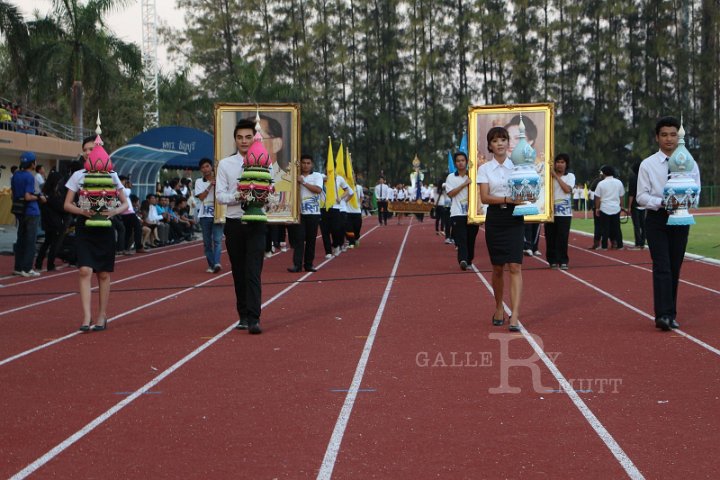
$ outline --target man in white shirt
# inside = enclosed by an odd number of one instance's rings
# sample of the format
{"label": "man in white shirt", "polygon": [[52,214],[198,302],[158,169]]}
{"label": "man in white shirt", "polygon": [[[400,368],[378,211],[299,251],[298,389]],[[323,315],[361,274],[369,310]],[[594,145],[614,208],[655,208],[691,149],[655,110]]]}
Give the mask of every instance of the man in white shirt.
{"label": "man in white shirt", "polygon": [[384,176],[379,176],[378,183],[375,187],[374,191],[377,204],[378,214],[378,220],[380,225],[387,225],[387,220],[389,216],[388,209],[388,202],[391,198],[391,188],[385,184],[385,180]]}
{"label": "man in white shirt", "polygon": [[316,238],[321,216],[320,207],[320,198],[323,191],[323,175],[313,171],[313,157],[304,153],[300,159],[300,174],[297,180],[300,188],[301,208],[300,224],[290,226],[289,232],[293,251],[293,266],[287,269],[291,272],[300,272],[303,267],[308,272],[316,272],[314,265]]}
{"label": "man in white shirt", "polygon": [[[684,257],[689,234],[689,225],[667,226],[668,213],[664,200],[663,190],[669,175],[668,160],[678,146],[678,132],[681,123],[674,117],[664,117],[657,122],[655,130],[659,151],[643,160],[639,168],[637,188],[637,204],[647,210],[645,223],[646,237],[653,263],[652,271],[655,320],[656,327],[666,331],[680,326],[676,320],[677,310],[677,296],[680,272]],[[699,169],[696,163],[693,169],[690,173],[697,185],[701,185]]]}
{"label": "man in white shirt", "polygon": [[219,161],[215,189],[216,198],[219,203],[227,205],[225,229],[226,247],[232,270],[236,300],[236,306],[240,319],[236,328],[242,330],[247,329],[251,335],[263,333],[259,325],[261,312],[261,281],[267,225],[263,222],[242,222],[244,211],[236,197],[238,180],[243,172],[244,158],[253,142],[254,134],[254,123],[248,120],[241,120],[234,129],[233,136],[237,150],[235,154]]}
{"label": "man in white shirt", "polygon": [[349,236],[348,241],[348,248],[354,248],[359,245],[359,241],[362,227],[362,204],[364,197],[363,187],[359,184],[356,184],[355,189],[355,198],[357,202],[357,207],[353,206],[352,198],[347,201],[347,222],[348,232],[352,232],[352,236]]}
{"label": "man in white shirt", "polygon": [[221,244],[223,232],[223,225],[220,223],[215,223],[215,188],[216,182],[214,174],[212,161],[208,158],[202,158],[199,163],[199,168],[203,176],[195,181],[194,195],[200,203],[200,207],[198,213],[198,217],[202,232],[203,238],[204,252],[208,265],[207,273],[217,273],[221,271],[220,257],[221,255]]}
{"label": "man in white shirt", "polygon": [[623,249],[622,233],[620,227],[620,220],[621,202],[625,192],[622,182],[614,177],[614,167],[606,165],[601,168],[601,172],[604,177],[598,184],[595,190],[595,216],[598,217],[601,233],[601,249],[604,250],[608,248],[608,237],[616,249]]}

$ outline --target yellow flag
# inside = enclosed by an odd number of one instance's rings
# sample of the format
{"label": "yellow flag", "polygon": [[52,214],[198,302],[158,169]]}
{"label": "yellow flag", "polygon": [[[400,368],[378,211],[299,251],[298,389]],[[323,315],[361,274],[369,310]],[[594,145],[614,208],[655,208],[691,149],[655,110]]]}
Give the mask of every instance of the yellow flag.
{"label": "yellow flag", "polygon": [[345,165],[344,154],[344,150],[342,140],[337,154],[335,165],[336,170],[336,174],[342,177],[347,180],[346,176]]}
{"label": "yellow flag", "polygon": [[357,191],[356,187],[356,183],[354,177],[354,172],[352,164],[351,155],[348,148],[346,154],[346,158],[347,166],[346,171],[347,177],[346,179],[349,186],[354,194],[349,200],[350,206],[355,209],[359,208]]}
{"label": "yellow flag", "polygon": [[335,205],[336,197],[336,191],[335,172],[331,138],[328,136],[328,154],[326,168],[325,195],[325,209],[328,210]]}

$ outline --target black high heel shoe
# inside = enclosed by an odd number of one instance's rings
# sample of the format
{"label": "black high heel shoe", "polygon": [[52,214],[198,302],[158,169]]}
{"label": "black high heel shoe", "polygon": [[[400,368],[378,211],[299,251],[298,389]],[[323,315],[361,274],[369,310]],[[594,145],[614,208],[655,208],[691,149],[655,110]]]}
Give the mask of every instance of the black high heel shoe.
{"label": "black high heel shoe", "polygon": [[504,318],[498,319],[496,319],[493,315],[492,320],[492,325],[495,326],[501,326],[503,325],[505,321]]}
{"label": "black high heel shoe", "polygon": [[87,332],[90,331],[91,328],[89,324],[88,325],[82,324],[80,328],[79,327],[79,331],[83,332]]}
{"label": "black high heel shoe", "polygon": [[91,330],[94,331],[101,331],[106,330],[107,326],[107,317],[103,322],[102,324],[96,324],[91,327]]}

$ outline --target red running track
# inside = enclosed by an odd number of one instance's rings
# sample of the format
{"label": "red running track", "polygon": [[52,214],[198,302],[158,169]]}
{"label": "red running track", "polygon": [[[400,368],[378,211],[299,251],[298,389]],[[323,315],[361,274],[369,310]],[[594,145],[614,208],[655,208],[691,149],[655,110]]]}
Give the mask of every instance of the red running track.
{"label": "red running track", "polygon": [[[149,255],[119,259],[113,282],[109,329],[103,333],[76,334],[79,310],[75,272],[65,270],[34,279],[0,278],[0,341],[0,476],[73,478],[603,478],[715,478],[718,439],[716,414],[720,377],[720,328],[709,313],[718,305],[718,266],[686,260],[680,293],[679,332],[660,333],[653,326],[649,254],[642,251],[589,252],[586,237],[573,235],[569,272],[549,270],[540,257],[525,259],[524,336],[489,325],[493,309],[483,231],[478,238],[475,272],[460,272],[452,246],[444,245],[428,223],[377,228],[368,218],[360,248],[323,263],[317,274],[288,274],[289,252],[265,260],[263,335],[251,336],[232,328],[237,321],[229,272],[207,275],[200,244],[175,246]],[[507,368],[508,361],[528,358],[524,365]],[[504,384],[518,393],[495,392]],[[533,358],[533,344],[545,360]],[[0,268],[12,265],[0,258]]]}

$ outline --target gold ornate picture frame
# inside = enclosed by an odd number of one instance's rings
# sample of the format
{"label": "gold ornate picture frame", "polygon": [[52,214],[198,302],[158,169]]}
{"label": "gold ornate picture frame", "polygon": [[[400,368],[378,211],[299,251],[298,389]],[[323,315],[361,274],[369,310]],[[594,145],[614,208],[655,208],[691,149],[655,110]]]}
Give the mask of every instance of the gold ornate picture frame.
{"label": "gold ornate picture frame", "polygon": [[[272,159],[273,177],[275,190],[279,197],[267,207],[268,223],[298,223],[300,219],[299,190],[297,180],[299,172],[300,142],[300,104],[266,104],[216,103],[214,110],[214,129],[215,167],[216,171],[221,160],[232,155],[237,151],[233,134],[235,126],[240,120],[247,119],[255,120],[256,112],[260,114],[262,131],[265,139],[264,143]],[[216,221],[224,221],[225,205],[216,205]]]}
{"label": "gold ornate picture frame", "polygon": [[552,186],[551,171],[554,153],[554,103],[539,103],[529,104],[475,106],[469,107],[468,122],[469,174],[471,181],[469,188],[468,223],[484,223],[486,207],[479,200],[479,189],[476,182],[478,168],[490,158],[487,142],[487,133],[492,127],[501,126],[509,130],[511,151],[517,142],[519,118],[521,112],[526,131],[527,140],[536,151],[536,169],[541,179],[541,188],[537,203],[540,214],[525,216],[525,222],[553,222],[553,189],[545,186]]}

